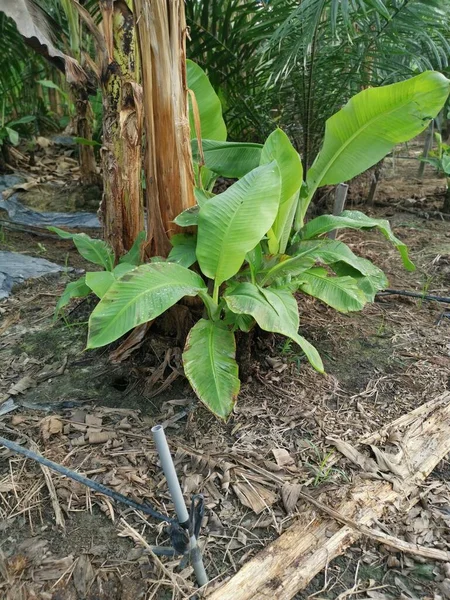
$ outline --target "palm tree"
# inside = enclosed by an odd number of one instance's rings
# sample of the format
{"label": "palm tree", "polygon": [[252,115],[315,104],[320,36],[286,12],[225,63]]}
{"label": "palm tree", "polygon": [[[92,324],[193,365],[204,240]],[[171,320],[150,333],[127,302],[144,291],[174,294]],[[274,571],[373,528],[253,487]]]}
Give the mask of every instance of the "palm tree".
{"label": "palm tree", "polygon": [[443,0],[309,0],[273,0],[269,2],[248,0],[187,0],[186,13],[192,41],[188,47],[191,56],[205,67],[213,84],[225,100],[226,115],[231,136],[261,141],[275,125],[281,125],[288,133],[303,157],[304,166],[308,167],[317,153],[326,119],[339,109],[351,96],[365,87],[395,82],[427,69],[443,70],[447,67],[449,51],[449,0]]}
{"label": "palm tree", "polygon": [[322,139],[325,121],[355,93],[366,87],[382,85],[400,80],[427,69],[443,70],[447,67],[450,47],[447,41],[450,29],[448,18],[450,3],[425,0],[389,0],[385,2],[369,2],[365,0],[343,3],[336,0],[304,0],[298,5],[293,7],[270,39],[265,49],[264,57],[270,64],[269,82],[277,91],[282,104],[280,120],[289,130],[302,152],[305,168],[309,167]]}
{"label": "palm tree", "polygon": [[229,138],[241,141],[244,136],[247,140],[260,141],[268,136],[274,127],[270,112],[273,104],[273,92],[265,86],[267,73],[262,73],[258,60],[267,39],[271,37],[285,17],[288,3],[277,0],[273,2],[258,2],[247,0],[186,0],[186,20],[189,27],[189,42],[187,46],[188,55],[206,71],[213,86],[219,94],[223,103]]}

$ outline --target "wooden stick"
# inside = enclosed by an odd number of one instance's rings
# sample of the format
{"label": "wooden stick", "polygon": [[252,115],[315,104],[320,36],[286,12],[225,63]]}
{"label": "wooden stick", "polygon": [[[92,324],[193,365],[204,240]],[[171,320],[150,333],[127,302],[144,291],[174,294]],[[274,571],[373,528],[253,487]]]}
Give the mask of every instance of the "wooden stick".
{"label": "wooden stick", "polygon": [[[63,529],[65,529],[65,521],[64,517],[58,498],[54,484],[52,478],[51,473],[49,468],[41,464],[40,467],[44,476],[49,493],[51,501],[55,516],[55,521],[57,525]],[[39,452],[39,449],[37,445],[34,441],[30,439],[30,443],[31,449],[35,452]]]}
{"label": "wooden stick", "polygon": [[[422,158],[427,158],[430,150],[431,150],[433,143],[434,124],[434,120],[432,120],[429,125],[427,129],[422,156]],[[425,162],[421,161],[419,165],[417,176],[420,180],[423,178],[425,166]]]}
{"label": "wooden stick", "polygon": [[[344,209],[348,191],[348,185],[341,183],[336,186],[335,193],[335,197],[333,211],[333,215],[337,216],[341,214]],[[328,232],[329,239],[336,239],[336,230]]]}
{"label": "wooden stick", "polygon": [[[384,159],[382,159],[376,166],[374,170],[367,200],[367,205],[373,208],[376,193],[378,185],[381,175]],[[395,154],[393,152],[393,164],[395,159],[394,158]]]}
{"label": "wooden stick", "polygon": [[181,580],[183,586],[188,582],[183,582],[178,575],[170,571],[153,551],[151,547],[137,530],[132,527],[124,518],[120,518],[120,521],[124,528],[124,533],[126,533],[136,542],[140,543],[147,551],[154,561],[171,582],[176,590],[181,594],[182,598],[186,598],[188,597],[181,588],[178,580]]}
{"label": "wooden stick", "polygon": [[[252,600],[290,600],[300,590],[307,586],[311,579],[336,557],[344,552],[347,547],[361,536],[360,531],[348,525],[341,526],[334,520],[321,518],[312,511],[304,511],[297,522],[271,544],[251,560],[230,580],[209,596],[209,600]],[[410,474],[397,484],[395,491],[390,483],[383,481],[357,480],[336,510],[342,516],[360,526],[368,526],[383,515],[385,507],[406,499],[450,451],[450,402],[443,402],[440,396],[436,411],[417,415],[403,435],[402,442],[405,455],[408,459]],[[411,506],[420,499],[416,497],[409,501]]]}

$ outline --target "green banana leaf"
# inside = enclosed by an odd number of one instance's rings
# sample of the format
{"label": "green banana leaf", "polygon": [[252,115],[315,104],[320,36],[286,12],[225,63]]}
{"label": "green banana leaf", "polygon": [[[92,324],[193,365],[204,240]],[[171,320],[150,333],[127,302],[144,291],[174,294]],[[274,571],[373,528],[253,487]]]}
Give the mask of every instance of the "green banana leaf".
{"label": "green banana leaf", "polygon": [[157,317],[185,296],[194,296],[207,289],[205,284],[199,275],[175,263],[165,262],[155,262],[138,267],[128,273],[112,284],[110,288],[91,314],[89,321],[89,330],[87,348],[94,348],[103,346],[114,341],[135,327]]}
{"label": "green banana leaf", "polygon": [[297,214],[296,227],[300,227],[310,201],[317,187],[341,183],[354,177],[371,167],[387,155],[396,144],[410,140],[425,129],[432,118],[436,117],[444,105],[450,91],[449,82],[442,74],[430,70],[405,81],[377,88],[368,88],[355,96],[337,113],[327,120],[323,145],[307,175],[308,199],[301,205],[301,214]]}
{"label": "green banana leaf", "polygon": [[240,382],[238,376],[238,366],[235,359],[235,343],[234,334],[230,331],[219,321],[201,319],[191,330],[188,336],[182,358],[185,374],[192,387],[199,398],[211,412],[220,418],[226,420],[234,407],[240,387]]}
{"label": "green banana leaf", "polygon": [[198,225],[198,222],[200,206],[196,205],[189,208],[180,213],[174,220],[174,223],[182,227],[188,227]]}
{"label": "green banana leaf", "polygon": [[210,199],[216,195],[213,193],[203,189],[199,188],[195,187],[197,188],[194,188],[194,192],[197,203],[200,207],[204,204]]}
{"label": "green banana leaf", "polygon": [[361,211],[343,211],[339,216],[329,215],[323,215],[311,220],[300,230],[299,234],[301,238],[307,240],[331,231],[343,228],[360,229],[367,229],[378,228],[385,237],[396,247],[400,254],[404,265],[406,269],[411,271],[415,270],[415,266],[409,259],[407,246],[393,234],[389,222],[383,219],[375,219],[367,216]]}
{"label": "green banana leaf", "polygon": [[106,293],[111,286],[116,280],[116,278],[112,272],[106,271],[100,271],[98,272],[90,272],[86,273],[86,284],[94,293],[97,297],[101,299]]}
{"label": "green banana leaf", "polygon": [[446,153],[442,155],[441,163],[442,165],[442,169],[445,175],[448,176],[450,175],[450,153]]}
{"label": "green banana leaf", "polygon": [[261,285],[269,285],[278,280],[294,277],[307,270],[313,266],[316,260],[315,255],[312,248],[304,248],[293,256],[287,255],[277,255],[265,261],[257,276]]}
{"label": "green banana leaf", "polygon": [[317,261],[327,265],[332,265],[338,262],[342,262],[347,264],[362,275],[380,280],[386,280],[384,273],[370,261],[355,255],[349,247],[341,241],[328,239],[322,239],[318,240],[312,240],[302,241],[290,247],[289,254],[294,257],[298,255],[303,256],[307,253]]}
{"label": "green banana leaf", "polygon": [[191,234],[176,234],[171,237],[171,243],[173,247],[168,256],[168,261],[177,263],[187,268],[188,268],[196,262],[196,247],[197,239],[195,235]]}
{"label": "green banana leaf", "polygon": [[268,137],[262,149],[260,163],[261,165],[276,161],[281,174],[281,186],[280,203],[276,219],[268,233],[269,253],[276,254],[285,252],[291,230],[300,191],[303,181],[303,169],[300,157],[290,142],[288,137],[281,129],[277,129]]}
{"label": "green banana leaf", "polygon": [[198,224],[197,257],[202,272],[208,277],[215,280],[216,288],[239,271],[247,253],[255,247],[272,225],[278,210],[281,184],[278,166],[273,162],[268,165],[258,167],[220,194],[208,201],[200,208]]}
{"label": "green banana leaf", "polygon": [[137,266],[142,263],[142,247],[145,242],[146,238],[146,231],[144,230],[139,233],[137,237],[129,251],[119,259],[119,263],[125,263]]}
{"label": "green banana leaf", "polygon": [[[202,139],[202,148],[206,167],[218,175],[229,178],[241,178],[260,164],[262,145],[253,143],[246,143],[218,141],[207,139]],[[200,156],[197,139],[193,139],[191,143],[194,162],[200,163]]]}
{"label": "green banana leaf", "polygon": [[246,282],[233,287],[231,291],[223,296],[229,309],[237,314],[251,315],[263,330],[282,334],[296,342],[303,350],[312,366],[321,373],[324,369],[322,361],[316,349],[304,338],[298,334],[299,320],[297,303],[295,297],[288,291],[275,288],[262,288],[251,283]]}
{"label": "green banana leaf", "polygon": [[[366,297],[367,302],[373,302],[377,293],[381,290],[385,289],[388,285],[388,281],[384,272],[379,269],[377,273],[371,273],[368,275],[363,275],[360,269],[356,269],[345,262],[338,262],[330,264],[331,269],[340,277],[348,276],[354,279],[361,290],[362,290]],[[369,260],[363,259],[359,259],[371,264]]]}
{"label": "green banana leaf", "polygon": [[113,270],[112,272],[108,271],[104,271],[90,272],[86,273],[86,283],[99,299],[102,299],[113,283],[132,270],[136,269],[135,265],[127,263],[119,263]]}
{"label": "green banana leaf", "polygon": [[126,263],[122,262],[124,263],[120,263],[113,269],[113,273],[116,279],[118,279],[124,275],[125,274],[136,268],[135,264]]}
{"label": "green banana leaf", "polygon": [[91,288],[86,285],[85,279],[84,275],[77,280],[73,282],[68,283],[63,293],[59,299],[56,305],[55,310],[55,318],[57,318],[61,310],[69,303],[72,298],[79,298],[88,296],[91,292]]}
{"label": "green banana leaf", "polygon": [[362,309],[367,301],[365,294],[358,286],[357,282],[353,278],[348,276],[338,277],[330,276],[326,269],[321,267],[317,267],[304,272],[295,280],[299,285],[298,289],[309,295],[317,298],[337,310],[344,313],[352,311],[358,311]]}
{"label": "green banana leaf", "polygon": [[[197,64],[190,60],[186,60],[188,88],[194,92],[198,108],[201,127],[201,135],[202,139],[217,140],[222,141],[226,139],[227,135],[226,126],[222,116],[222,108],[220,100],[203,70]],[[189,115],[191,138],[197,138],[192,104],[192,100],[189,98]]]}
{"label": "green banana leaf", "polygon": [[81,256],[90,262],[102,266],[108,271],[112,271],[114,264],[114,253],[108,244],[102,240],[90,238],[86,233],[79,233],[73,234],[53,226],[50,226],[46,228],[55,233],[63,239],[71,239],[74,243]]}

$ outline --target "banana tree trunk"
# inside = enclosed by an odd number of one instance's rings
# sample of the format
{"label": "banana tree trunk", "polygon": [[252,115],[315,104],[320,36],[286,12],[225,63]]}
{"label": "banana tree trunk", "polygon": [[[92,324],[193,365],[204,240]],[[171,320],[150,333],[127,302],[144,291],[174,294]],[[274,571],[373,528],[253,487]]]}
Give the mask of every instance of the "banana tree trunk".
{"label": "banana tree trunk", "polygon": [[[85,140],[92,140],[92,110],[90,106],[88,93],[85,87],[71,85],[71,97],[75,107],[74,124],[74,129],[76,136]],[[93,185],[100,184],[101,178],[97,172],[97,168],[93,145],[79,143],[79,150],[80,176],[80,182],[85,185]]]}
{"label": "banana tree trunk", "polygon": [[135,34],[134,15],[124,0],[104,0],[100,3],[107,52],[108,64],[103,70],[102,84],[103,92],[103,144],[102,153],[104,188],[104,196],[102,204],[102,213],[105,230],[105,237],[119,257],[131,247],[139,232],[144,229],[142,201],[141,168],[142,124],[142,94],[140,86],[136,83]]}
{"label": "banana tree trunk", "polygon": [[172,220],[182,211],[195,205],[194,188],[194,175],[192,167],[188,111],[185,41],[186,37],[186,26],[183,0],[134,0],[142,73],[144,122],[146,135],[146,151],[144,164],[146,177],[146,202],[148,225],[148,255],[166,256],[170,250],[170,237],[179,230]]}
{"label": "banana tree trunk", "polygon": [[56,115],[58,114],[58,105],[56,92],[57,90],[53,88],[49,88],[48,91],[49,100],[50,108],[53,114]]}

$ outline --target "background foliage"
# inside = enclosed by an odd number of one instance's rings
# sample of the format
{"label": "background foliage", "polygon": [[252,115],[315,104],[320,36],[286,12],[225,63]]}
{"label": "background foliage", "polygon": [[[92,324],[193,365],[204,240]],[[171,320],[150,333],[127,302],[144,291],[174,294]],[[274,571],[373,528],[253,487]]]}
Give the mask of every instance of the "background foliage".
{"label": "background foliage", "polygon": [[[428,69],[434,69],[445,73],[448,66],[450,23],[450,2],[445,0],[254,0],[186,0],[186,17],[189,28],[188,55],[205,69],[222,102],[230,139],[262,142],[276,125],[283,127],[303,157],[304,166],[308,167],[320,144],[326,119],[338,110],[349,98],[362,89],[401,80]],[[51,79],[59,86],[63,85],[58,73],[26,47],[12,22],[0,12],[0,102],[7,117],[14,118],[28,114],[38,116],[34,127],[38,130],[66,123],[70,107],[58,93],[58,116],[50,92],[39,84],[39,80]],[[82,31],[66,0],[39,0],[39,4],[52,17],[54,35],[59,46],[67,52],[79,57],[80,45],[92,51],[93,46],[88,34]],[[98,3],[92,0],[82,3],[95,17],[98,13]]]}

